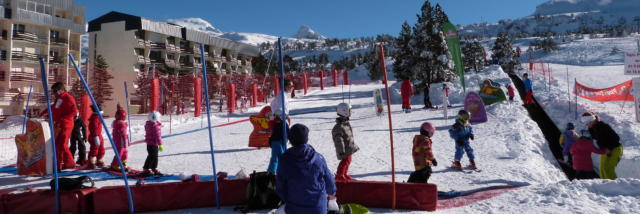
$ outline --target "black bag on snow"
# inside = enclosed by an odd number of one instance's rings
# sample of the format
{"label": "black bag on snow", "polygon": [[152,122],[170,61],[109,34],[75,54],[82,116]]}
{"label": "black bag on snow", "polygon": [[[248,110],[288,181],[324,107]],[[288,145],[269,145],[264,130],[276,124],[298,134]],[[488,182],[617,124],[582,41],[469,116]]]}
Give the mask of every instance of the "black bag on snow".
{"label": "black bag on snow", "polygon": [[239,207],[235,209],[239,211],[246,212],[251,210],[270,209],[274,209],[279,207],[281,200],[275,191],[275,175],[267,172],[253,172],[250,176],[250,180],[247,186],[246,193],[247,201],[248,203],[246,207]]}
{"label": "black bag on snow", "polygon": [[[79,176],[81,177],[73,178],[69,178],[63,177],[58,179],[59,189],[60,190],[71,190],[94,187],[94,181],[88,176]],[[51,179],[50,184],[51,190],[55,190],[55,179]],[[92,185],[88,186],[84,185],[84,183],[89,183]]]}
{"label": "black bag on snow", "polygon": [[431,168],[428,166],[423,169],[418,171],[411,172],[408,182],[413,183],[427,183],[428,179],[429,179],[432,172]]}

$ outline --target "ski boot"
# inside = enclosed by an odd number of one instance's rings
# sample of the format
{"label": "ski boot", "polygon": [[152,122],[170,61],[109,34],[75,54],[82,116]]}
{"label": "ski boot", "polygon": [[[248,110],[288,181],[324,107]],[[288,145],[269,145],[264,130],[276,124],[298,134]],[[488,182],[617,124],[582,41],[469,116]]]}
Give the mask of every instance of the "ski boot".
{"label": "ski boot", "polygon": [[470,163],[467,167],[470,169],[476,170],[477,168],[474,160],[470,160]]}
{"label": "ski boot", "polygon": [[150,171],[152,170],[146,169],[144,169],[143,172],[142,171],[139,175],[143,177],[146,177],[151,176],[154,174]]}
{"label": "ski boot", "polygon": [[100,168],[102,168],[106,165],[104,165],[104,161],[100,160],[97,160],[96,164],[95,165]]}
{"label": "ski boot", "polygon": [[89,160],[88,160],[86,168],[89,169],[94,169],[96,167],[95,162],[95,157],[89,157]]}
{"label": "ski boot", "polygon": [[152,169],[153,175],[157,177],[158,177],[165,175],[156,169]]}
{"label": "ski boot", "polygon": [[451,168],[459,170],[462,170],[462,167],[460,161],[454,161],[452,166],[451,167]]}

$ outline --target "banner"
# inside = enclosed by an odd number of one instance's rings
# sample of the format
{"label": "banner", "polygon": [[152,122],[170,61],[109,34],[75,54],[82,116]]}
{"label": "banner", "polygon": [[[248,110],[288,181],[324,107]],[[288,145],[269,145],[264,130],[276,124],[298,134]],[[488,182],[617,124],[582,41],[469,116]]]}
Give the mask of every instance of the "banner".
{"label": "banner", "polygon": [[483,123],[488,121],[486,113],[485,106],[480,96],[477,94],[473,92],[469,92],[466,97],[465,100],[464,105],[464,109],[470,113],[471,117],[469,121],[472,124],[476,124]]}
{"label": "banner", "polygon": [[640,53],[636,53],[630,52],[625,54],[625,60],[624,74],[627,75],[640,75]]}
{"label": "banner", "polygon": [[461,55],[460,43],[460,39],[458,35],[457,30],[455,26],[449,22],[442,24],[442,30],[445,36],[445,39],[447,43],[448,48],[453,58],[455,64],[455,68],[457,73],[459,77],[464,91],[466,91],[466,89],[464,77],[464,73]]}
{"label": "banner", "polygon": [[576,82],[574,91],[573,93],[580,97],[590,100],[595,101],[605,102],[614,101],[633,101],[633,95],[630,94],[632,84],[631,80],[630,80],[609,88],[597,89],[587,87],[577,82]]}
{"label": "banner", "polygon": [[52,157],[51,139],[48,122],[40,121],[35,119],[31,119],[27,121],[25,134],[15,135],[15,141],[17,149],[17,174],[30,176],[37,175],[45,175],[53,172],[52,163],[53,155]]}
{"label": "banner", "polygon": [[267,113],[271,112],[270,106],[265,106],[259,113],[255,115],[251,115],[249,118],[250,123],[253,125],[253,130],[249,137],[249,147],[270,147],[269,142],[269,138],[271,135],[272,126],[271,128],[269,117],[268,119]]}

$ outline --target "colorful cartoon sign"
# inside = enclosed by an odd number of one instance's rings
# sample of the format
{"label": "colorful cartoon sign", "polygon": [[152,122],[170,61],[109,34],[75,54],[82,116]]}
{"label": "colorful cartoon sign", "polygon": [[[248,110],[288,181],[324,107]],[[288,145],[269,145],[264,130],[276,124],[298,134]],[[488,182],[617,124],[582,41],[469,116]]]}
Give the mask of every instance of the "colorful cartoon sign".
{"label": "colorful cartoon sign", "polygon": [[18,175],[25,175],[29,176],[38,175],[45,175],[53,172],[52,163],[52,154],[50,130],[47,122],[32,119],[27,121],[26,128],[26,134],[16,135],[15,140],[18,155],[17,156],[17,171]]}
{"label": "colorful cartoon sign", "polygon": [[484,104],[481,97],[477,94],[473,92],[469,92],[465,98],[464,109],[470,113],[471,117],[469,121],[472,124],[476,124],[483,123],[488,121]]}
{"label": "colorful cartoon sign", "polygon": [[499,102],[505,101],[506,97],[503,90],[500,87],[500,85],[488,79],[484,81],[479,93],[479,95],[482,99],[485,105],[490,105]]}
{"label": "colorful cartoon sign", "polygon": [[384,111],[383,106],[382,92],[381,89],[375,89],[373,93],[373,95],[376,113],[377,116],[381,116],[382,115]]}
{"label": "colorful cartoon sign", "polygon": [[249,147],[269,147],[269,138],[271,135],[272,126],[268,115],[271,114],[271,106],[265,106],[258,114],[250,116],[250,122],[253,126],[253,130],[249,137]]}

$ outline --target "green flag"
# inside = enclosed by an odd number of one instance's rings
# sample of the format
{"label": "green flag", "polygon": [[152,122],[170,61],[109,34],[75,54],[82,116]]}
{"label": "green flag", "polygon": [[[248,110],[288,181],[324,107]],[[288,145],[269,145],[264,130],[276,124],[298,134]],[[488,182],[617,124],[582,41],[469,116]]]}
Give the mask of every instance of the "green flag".
{"label": "green flag", "polygon": [[455,68],[457,73],[459,77],[464,91],[466,92],[466,88],[465,83],[463,66],[461,56],[460,39],[458,35],[457,30],[455,26],[449,22],[447,22],[442,25],[442,30],[445,36],[445,39],[447,43],[448,48],[453,58],[455,64]]}

